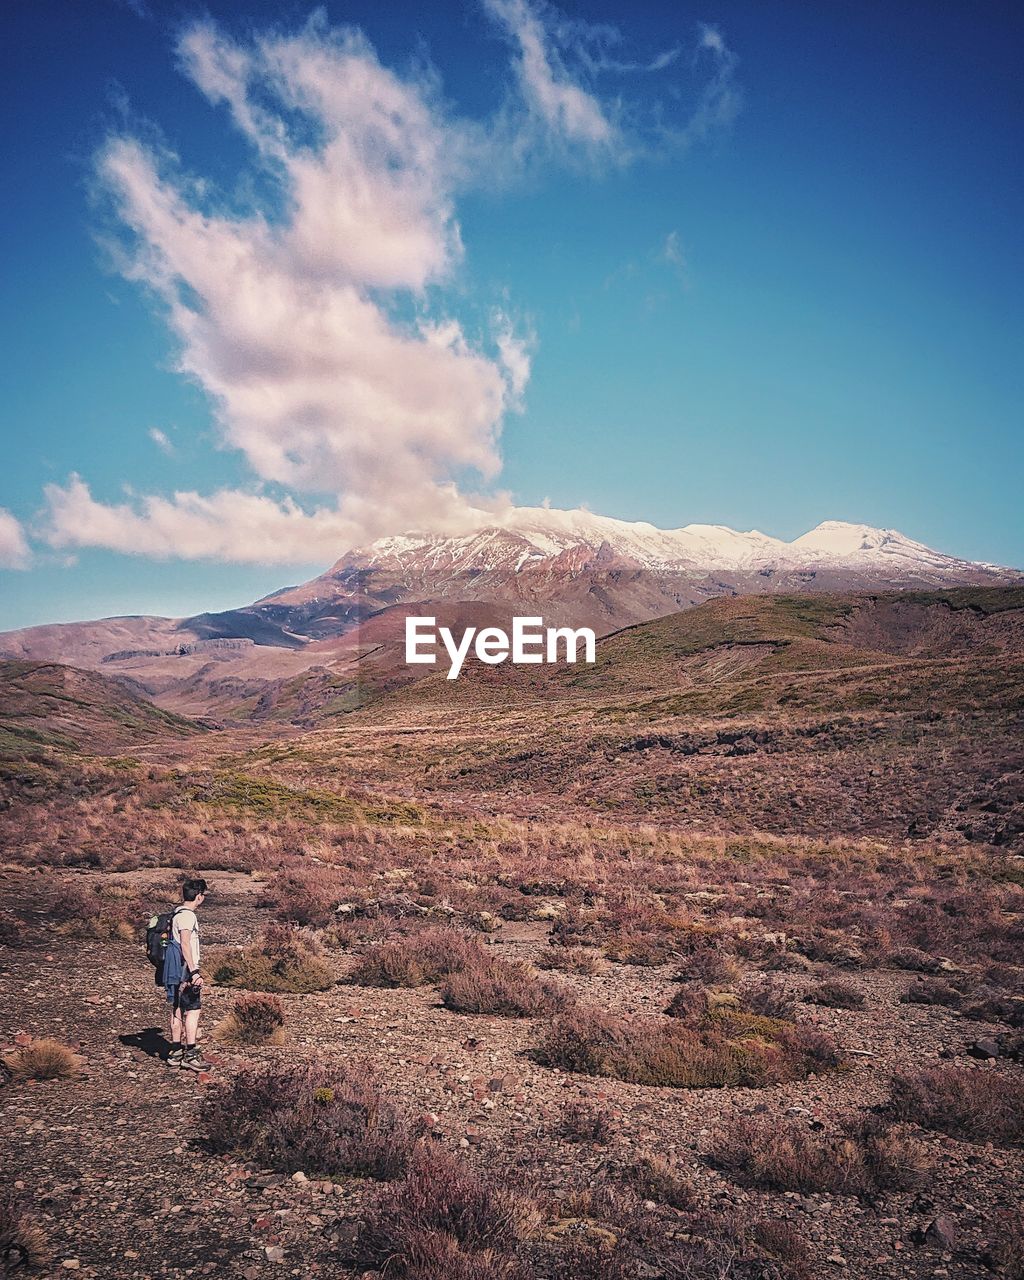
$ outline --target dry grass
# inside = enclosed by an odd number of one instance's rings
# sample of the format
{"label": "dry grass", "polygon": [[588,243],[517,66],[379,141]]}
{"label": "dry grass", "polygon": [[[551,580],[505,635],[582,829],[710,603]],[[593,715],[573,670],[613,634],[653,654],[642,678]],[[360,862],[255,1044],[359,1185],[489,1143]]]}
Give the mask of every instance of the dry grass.
{"label": "dry grass", "polygon": [[1008,1210],[997,1215],[993,1223],[994,1228],[989,1250],[990,1260],[1006,1280],[1024,1280],[1024,1210]]}
{"label": "dry grass", "polygon": [[714,1165],[738,1184],[763,1190],[821,1192],[870,1198],[888,1190],[904,1190],[916,1184],[924,1167],[922,1147],[902,1130],[870,1119],[835,1135],[816,1134],[802,1124],[740,1117],[713,1138],[711,1157]]}
{"label": "dry grass", "polygon": [[69,1047],[53,1039],[43,1038],[21,1047],[6,1056],[4,1061],[14,1081],[71,1079],[81,1074],[84,1067],[84,1059]]}
{"label": "dry grass", "polygon": [[326,990],[335,984],[334,973],[319,953],[312,939],[290,927],[277,925],[266,928],[259,942],[248,948],[214,952],[209,963],[216,983],[223,986],[272,993],[310,993]]}
{"label": "dry grass", "polygon": [[715,1017],[717,1025],[693,1026],[675,1018],[626,1017],[592,1007],[579,1007],[555,1020],[536,1055],[544,1065],[593,1076],[611,1077],[633,1083],[675,1088],[758,1087],[807,1075],[839,1064],[835,1048],[825,1035],[806,1029],[741,1014]]}
{"label": "dry grass", "polygon": [[438,1146],[417,1151],[403,1180],[383,1193],[370,1210],[359,1242],[362,1257],[383,1273],[425,1280],[476,1280],[520,1277],[525,1280],[529,1273],[515,1255],[520,1242],[536,1222],[536,1211],[529,1200],[485,1179],[464,1162]]}
{"label": "dry grass", "polygon": [[613,1125],[611,1117],[607,1110],[581,1102],[574,1101],[566,1104],[562,1109],[555,1130],[556,1135],[564,1141],[573,1142],[586,1142],[603,1145],[609,1142],[613,1134]]}
{"label": "dry grass", "polygon": [[284,1008],[280,1000],[272,995],[254,993],[241,996],[235,1001],[232,1011],[214,1028],[214,1035],[220,1042],[231,1045],[248,1046],[268,1045],[279,1046],[285,1041],[284,1023],[285,1019]]}
{"label": "dry grass", "polygon": [[315,1062],[243,1072],[226,1083],[213,1086],[203,1099],[200,1121],[213,1150],[241,1155],[276,1170],[291,1173],[299,1170],[327,1178],[350,1175],[382,1179],[398,1176],[407,1165],[415,1136],[401,1113],[377,1088],[368,1067],[344,1066]]}
{"label": "dry grass", "polygon": [[575,1001],[572,993],[556,981],[542,977],[526,963],[484,957],[483,962],[469,965],[450,975],[441,985],[440,992],[444,1005],[455,1012],[510,1017],[535,1017],[553,1014],[565,1009]]}
{"label": "dry grass", "polygon": [[46,1235],[41,1226],[34,1220],[22,1201],[10,1192],[0,1190],[0,1267],[4,1276],[12,1276],[45,1266],[51,1259]]}
{"label": "dry grass", "polygon": [[720,947],[706,947],[698,950],[684,960],[675,975],[676,981],[687,983],[697,983],[705,986],[726,987],[732,986],[738,981],[742,971],[736,955]]}
{"label": "dry grass", "polygon": [[98,885],[85,886],[66,881],[59,885],[49,905],[49,916],[57,925],[60,932],[75,936],[134,941],[140,936],[142,922],[146,916],[145,906],[132,891],[124,886]]}
{"label": "dry grass", "polygon": [[413,987],[438,983],[469,966],[479,967],[487,963],[486,951],[477,939],[457,929],[441,927],[421,929],[406,936],[371,947],[361,956],[348,979],[355,985],[386,988]]}
{"label": "dry grass", "polygon": [[622,1179],[642,1200],[647,1200],[666,1205],[678,1210],[688,1210],[694,1207],[697,1199],[693,1180],[667,1159],[656,1155],[643,1157],[623,1170]]}
{"label": "dry grass", "polygon": [[978,1068],[938,1067],[914,1075],[900,1074],[893,1078],[890,1108],[895,1117],[953,1137],[978,1142],[990,1141],[1004,1147],[1024,1144],[1024,1080],[995,1071]]}
{"label": "dry grass", "polygon": [[849,1010],[858,1010],[864,1008],[865,998],[860,988],[850,981],[837,979],[823,981],[804,995],[804,1001],[831,1008]]}
{"label": "dry grass", "polygon": [[538,968],[552,970],[583,976],[594,976],[607,970],[607,963],[595,952],[582,947],[570,947],[548,946],[537,961]]}

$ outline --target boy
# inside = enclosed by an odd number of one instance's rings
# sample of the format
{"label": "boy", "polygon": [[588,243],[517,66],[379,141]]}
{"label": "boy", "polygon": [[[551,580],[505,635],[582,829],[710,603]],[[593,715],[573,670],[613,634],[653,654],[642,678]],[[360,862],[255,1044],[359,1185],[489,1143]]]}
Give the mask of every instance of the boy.
{"label": "boy", "polygon": [[171,1033],[172,1047],[167,1059],[168,1066],[202,1070],[209,1069],[210,1065],[203,1061],[196,1044],[201,1005],[201,987],[199,926],[196,911],[203,904],[208,888],[204,879],[185,880],[182,891],[183,902],[173,913],[171,925],[171,943],[180,946],[182,958],[182,977],[180,983],[166,985],[167,1000],[171,1007]]}

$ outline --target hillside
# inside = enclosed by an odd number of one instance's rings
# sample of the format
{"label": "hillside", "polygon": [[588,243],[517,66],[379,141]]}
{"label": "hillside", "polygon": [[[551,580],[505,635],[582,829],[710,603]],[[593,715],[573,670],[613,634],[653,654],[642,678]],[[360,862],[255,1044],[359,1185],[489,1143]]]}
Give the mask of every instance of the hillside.
{"label": "hillside", "polygon": [[434,613],[456,620],[484,616],[541,615],[548,626],[589,626],[602,636],[723,597],[858,592],[951,590],[961,586],[995,589],[1021,583],[1021,573],[940,553],[893,530],[829,520],[791,542],[714,525],[689,525],[673,531],[573,510],[513,509],[503,524],[460,536],[413,535],[386,538],[347,553],[323,575],[245,606],[178,619],[136,616],[28,628],[0,635],[0,658],[70,664],[127,680],[165,708],[188,715],[212,714],[228,720],[295,715],[303,719],[350,691],[349,706],[364,699],[363,685],[390,687],[394,683],[379,664],[368,683],[363,674],[365,656],[393,632],[394,610]]}
{"label": "hillside", "polygon": [[183,739],[201,731],[195,723],[156,707],[119,683],[90,672],[54,663],[0,661],[0,754],[12,756],[44,746],[98,755],[126,750],[156,739]]}
{"label": "hillside", "polygon": [[[455,683],[436,673],[396,688],[373,691],[366,668],[367,705],[353,709],[353,691],[324,703],[310,719],[319,726],[291,747],[272,748],[275,771],[323,785],[343,767],[344,777],[367,786],[384,774],[404,788],[425,790],[483,812],[508,811],[520,816],[583,811],[681,824],[687,829],[883,835],[898,838],[958,833],[1013,849],[1024,839],[1024,594],[1015,588],[937,593],[726,599],[620,632],[599,642],[596,666],[552,668],[483,667],[472,661]],[[387,661],[380,650],[366,664]]]}

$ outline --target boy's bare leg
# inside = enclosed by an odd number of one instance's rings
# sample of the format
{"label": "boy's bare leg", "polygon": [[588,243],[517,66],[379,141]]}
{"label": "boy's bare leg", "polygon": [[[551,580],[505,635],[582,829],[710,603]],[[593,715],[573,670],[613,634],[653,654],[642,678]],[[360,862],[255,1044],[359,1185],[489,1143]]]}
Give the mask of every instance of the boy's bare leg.
{"label": "boy's bare leg", "polygon": [[172,1007],[170,1018],[171,1047],[167,1061],[173,1065],[180,1065],[180,1060],[184,1047],[182,1043],[183,1031],[183,1022],[180,1010]]}
{"label": "boy's bare leg", "polygon": [[197,1033],[201,1010],[187,1011],[184,1016],[185,1040],[187,1046],[195,1046],[197,1039]]}

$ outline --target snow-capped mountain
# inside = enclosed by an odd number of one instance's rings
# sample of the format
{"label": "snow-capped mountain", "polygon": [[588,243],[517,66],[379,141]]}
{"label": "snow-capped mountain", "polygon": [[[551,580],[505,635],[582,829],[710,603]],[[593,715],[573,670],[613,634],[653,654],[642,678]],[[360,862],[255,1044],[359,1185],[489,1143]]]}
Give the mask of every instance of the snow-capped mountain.
{"label": "snow-capped mountain", "polygon": [[940,574],[992,569],[937,552],[897,531],[839,521],[826,521],[789,543],[754,530],[742,533],[721,525],[693,524],[667,531],[645,522],[627,522],[578,509],[516,508],[503,523],[461,536],[408,535],[383,538],[342,558],[331,572],[355,565],[393,569],[407,567],[492,572],[496,570],[519,572],[538,562],[581,548],[596,554],[603,550],[642,569],[703,571],[817,568],[875,569]]}
{"label": "snow-capped mountain", "polygon": [[964,585],[1022,584],[1021,573],[940,553],[895,530],[830,520],[789,542],[756,531],[738,532],[724,526],[693,524],[666,531],[646,522],[627,522],[576,509],[514,508],[490,525],[459,536],[415,533],[386,537],[346,554],[324,574],[304,584],[283,589],[247,607],[182,619],[135,617],[30,629],[0,635],[0,656],[62,661],[136,679],[152,692],[193,678],[203,686],[222,679],[283,677],[375,643],[410,610],[497,620],[516,614],[541,615],[549,625],[591,626],[600,634],[692,607],[716,596],[795,592],[933,589]]}

